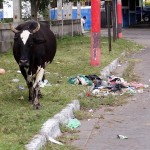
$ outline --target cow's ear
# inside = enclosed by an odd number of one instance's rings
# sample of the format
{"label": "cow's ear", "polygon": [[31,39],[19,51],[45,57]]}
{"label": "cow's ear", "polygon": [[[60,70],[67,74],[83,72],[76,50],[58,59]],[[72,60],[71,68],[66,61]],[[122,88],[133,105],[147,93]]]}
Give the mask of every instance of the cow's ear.
{"label": "cow's ear", "polygon": [[33,41],[37,44],[41,44],[46,42],[46,40],[42,38],[34,38]]}

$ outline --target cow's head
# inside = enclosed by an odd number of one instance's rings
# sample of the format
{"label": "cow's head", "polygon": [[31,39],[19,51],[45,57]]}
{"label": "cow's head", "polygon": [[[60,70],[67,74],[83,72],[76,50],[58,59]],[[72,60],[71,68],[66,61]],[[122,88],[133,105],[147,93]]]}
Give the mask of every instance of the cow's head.
{"label": "cow's head", "polygon": [[30,59],[31,61],[30,57],[32,56],[31,54],[34,48],[35,43],[38,43],[36,39],[36,37],[34,33],[36,33],[40,28],[40,24],[37,22],[30,22],[29,24],[23,25],[25,24],[21,25],[20,24],[17,28],[13,28],[11,25],[11,30],[15,33],[14,40],[14,48],[18,50],[17,51],[19,58],[18,62],[20,66],[27,67],[30,65]]}

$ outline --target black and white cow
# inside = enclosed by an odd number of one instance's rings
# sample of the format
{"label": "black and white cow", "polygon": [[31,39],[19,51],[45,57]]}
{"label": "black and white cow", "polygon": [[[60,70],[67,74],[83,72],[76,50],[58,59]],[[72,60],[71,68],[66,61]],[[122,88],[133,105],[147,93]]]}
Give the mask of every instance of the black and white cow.
{"label": "black and white cow", "polygon": [[29,101],[32,101],[34,109],[39,109],[40,107],[39,99],[41,95],[39,83],[40,83],[44,76],[44,70],[47,65],[52,62],[56,52],[56,39],[53,33],[45,23],[41,23],[34,21],[28,21],[19,25],[15,28],[14,29],[11,25],[11,29],[15,34],[14,38],[13,53],[14,57],[19,66],[20,70],[26,81],[29,89]]}

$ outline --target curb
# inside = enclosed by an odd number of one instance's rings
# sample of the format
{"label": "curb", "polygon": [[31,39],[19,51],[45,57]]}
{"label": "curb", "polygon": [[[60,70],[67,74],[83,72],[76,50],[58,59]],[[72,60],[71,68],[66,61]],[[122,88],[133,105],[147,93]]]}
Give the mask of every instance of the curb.
{"label": "curb", "polygon": [[117,58],[109,64],[109,65],[102,69],[102,71],[100,71],[100,74],[102,78],[107,78],[110,74],[112,72],[116,69],[120,61],[120,59],[121,57],[126,55],[126,54],[124,51],[119,58]]}
{"label": "curb", "polygon": [[39,134],[35,135],[31,141],[30,140],[29,144],[25,145],[26,149],[29,150],[38,150],[43,146],[45,145],[47,140],[50,138],[55,138],[61,135],[60,127],[59,126],[60,124],[64,124],[68,122],[70,120],[68,119],[74,118],[74,116],[73,112],[79,110],[80,110],[80,104],[78,100],[74,100],[69,104],[68,104],[66,108],[64,108],[61,112],[57,114],[52,118],[47,120],[43,125],[40,131],[39,130]]}
{"label": "curb", "polygon": [[116,69],[118,64],[119,64],[119,59],[118,58],[116,59],[111,63],[109,65],[102,69],[102,71],[100,71],[100,73],[102,78],[107,78],[109,76],[112,71]]}
{"label": "curb", "polygon": [[[59,113],[53,116],[55,117],[52,118],[47,120],[43,125],[40,131],[39,130],[39,134],[35,135],[31,141],[26,145],[25,146],[27,150],[38,150],[44,146],[49,138],[55,138],[61,135],[61,133],[59,125],[62,124],[66,124],[70,119],[74,118],[74,111],[80,110],[80,104],[79,100],[74,100],[69,104]],[[116,59],[103,69],[100,72],[102,78],[108,78],[106,77],[110,75],[110,73],[116,69],[119,63],[120,58],[118,58]],[[124,56],[125,54],[126,53],[122,53],[121,56]]]}

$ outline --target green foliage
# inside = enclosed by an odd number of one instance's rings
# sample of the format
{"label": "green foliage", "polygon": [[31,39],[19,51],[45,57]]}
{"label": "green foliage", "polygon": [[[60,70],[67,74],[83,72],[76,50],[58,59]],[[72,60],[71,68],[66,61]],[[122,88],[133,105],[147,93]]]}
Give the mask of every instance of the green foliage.
{"label": "green foliage", "polygon": [[5,18],[0,22],[5,23],[13,22],[13,19],[11,18]]}
{"label": "green foliage", "polygon": [[[48,6],[50,2],[50,0],[37,0],[36,3],[39,10],[40,11],[44,11]],[[22,0],[26,2],[27,1],[31,1],[29,2],[34,1],[36,0],[34,0]]]}
{"label": "green foliage", "polygon": [[131,59],[128,61],[128,66],[127,67],[123,73],[123,77],[126,81],[130,82],[135,81],[139,81],[139,76],[138,76],[134,73],[134,69],[135,63],[139,62],[141,60]]}
{"label": "green foliage", "polygon": [[145,4],[145,6],[150,6],[150,1],[146,1]]}

